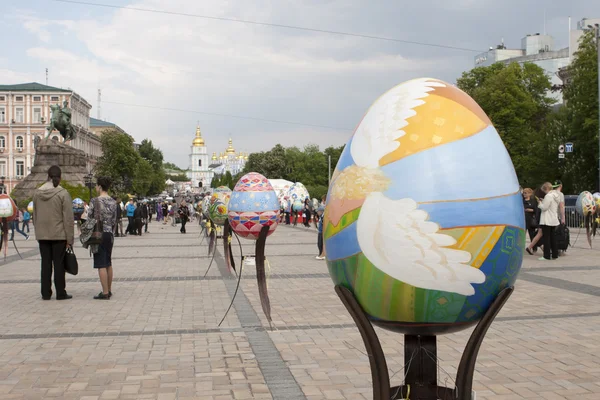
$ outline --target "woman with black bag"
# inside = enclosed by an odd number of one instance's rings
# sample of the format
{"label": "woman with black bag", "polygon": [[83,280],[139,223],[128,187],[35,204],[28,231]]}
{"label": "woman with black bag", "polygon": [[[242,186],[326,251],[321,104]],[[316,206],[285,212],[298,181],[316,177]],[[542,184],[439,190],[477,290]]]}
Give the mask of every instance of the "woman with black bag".
{"label": "woman with black bag", "polygon": [[103,300],[109,300],[112,296],[112,283],[113,279],[112,256],[112,252],[114,240],[114,230],[117,220],[117,202],[108,195],[111,182],[110,178],[106,177],[98,177],[96,190],[99,195],[90,201],[88,216],[89,219],[94,219],[96,225],[92,229],[97,230],[102,229],[101,241],[97,244],[91,244],[94,262],[94,268],[98,270],[99,277],[102,288],[102,292],[95,296],[94,299]]}

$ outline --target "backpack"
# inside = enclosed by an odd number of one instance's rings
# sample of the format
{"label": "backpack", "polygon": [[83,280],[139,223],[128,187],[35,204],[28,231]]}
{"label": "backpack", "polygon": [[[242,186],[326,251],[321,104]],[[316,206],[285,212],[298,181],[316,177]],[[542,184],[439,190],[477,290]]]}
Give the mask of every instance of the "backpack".
{"label": "backpack", "polygon": [[564,224],[560,224],[562,225],[557,226],[555,230],[555,234],[557,246],[558,250],[566,251],[570,244],[570,233],[569,228]]}

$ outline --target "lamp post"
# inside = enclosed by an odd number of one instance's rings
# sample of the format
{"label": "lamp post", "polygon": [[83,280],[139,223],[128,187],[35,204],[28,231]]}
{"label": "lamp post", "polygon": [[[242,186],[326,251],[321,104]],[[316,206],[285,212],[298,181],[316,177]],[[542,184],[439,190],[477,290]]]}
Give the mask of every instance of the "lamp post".
{"label": "lamp post", "polygon": [[89,190],[89,199],[91,202],[92,194],[92,188],[94,175],[90,172],[84,176],[84,179],[85,183]]}

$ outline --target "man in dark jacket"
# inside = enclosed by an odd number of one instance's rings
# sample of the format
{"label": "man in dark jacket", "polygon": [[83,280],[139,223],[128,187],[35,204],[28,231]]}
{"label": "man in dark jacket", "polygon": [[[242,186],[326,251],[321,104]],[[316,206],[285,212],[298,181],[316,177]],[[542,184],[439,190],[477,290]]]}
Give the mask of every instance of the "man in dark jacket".
{"label": "man in dark jacket", "polygon": [[[115,225],[115,232],[114,237],[124,236],[123,232],[122,215],[121,202],[120,198],[116,197],[115,200],[117,204],[116,210],[117,218]],[[119,228],[120,230],[120,235],[119,232]]]}
{"label": "man in dark jacket", "polygon": [[66,292],[65,271],[63,261],[67,247],[72,246],[74,241],[74,218],[71,197],[67,191],[59,185],[61,180],[61,169],[56,165],[49,168],[48,173],[48,181],[35,191],[33,196],[35,236],[39,244],[41,259],[41,292],[43,300],[50,300],[52,293],[52,274],[54,265],[54,282],[57,300],[64,300],[73,298]]}
{"label": "man in dark jacket", "polygon": [[181,220],[181,227],[180,232],[185,234],[186,233],[186,229],[185,227],[187,222],[189,218],[189,210],[188,208],[185,200],[183,200],[180,205],[178,212],[179,216]]}
{"label": "man in dark jacket", "polygon": [[133,218],[133,234],[141,236],[142,234],[142,207],[139,205],[137,205],[134,211]]}
{"label": "man in dark jacket", "polygon": [[142,221],[142,222],[144,226],[144,233],[147,233],[148,231],[148,227],[149,209],[149,205],[146,203],[142,203],[141,207]]}

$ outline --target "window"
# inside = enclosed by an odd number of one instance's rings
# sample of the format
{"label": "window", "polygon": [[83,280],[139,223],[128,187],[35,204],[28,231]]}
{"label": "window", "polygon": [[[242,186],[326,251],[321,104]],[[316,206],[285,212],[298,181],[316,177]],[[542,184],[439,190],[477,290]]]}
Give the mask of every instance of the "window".
{"label": "window", "polygon": [[59,101],[59,96],[51,96],[51,101],[54,101],[52,102],[57,101],[55,102]]}
{"label": "window", "polygon": [[6,161],[4,160],[0,160],[0,176],[2,177],[6,176]]}
{"label": "window", "polygon": [[0,148],[5,148],[6,146],[6,140],[4,136],[0,136]]}
{"label": "window", "polygon": [[39,107],[34,107],[33,110],[33,123],[41,123],[41,121],[42,109]]}
{"label": "window", "polygon": [[16,176],[19,177],[23,177],[24,175],[24,161],[16,161]]}
{"label": "window", "polygon": [[6,111],[5,107],[0,107],[0,123],[6,123]]}
{"label": "window", "polygon": [[198,160],[198,166],[201,167],[202,167],[202,160]]}
{"label": "window", "polygon": [[16,109],[15,107],[16,121],[18,123],[23,123],[24,121],[24,109],[21,107],[17,107]]}
{"label": "window", "polygon": [[33,99],[34,102],[41,102],[41,96],[34,96]]}
{"label": "window", "polygon": [[17,148],[21,148],[25,147],[23,145],[24,143],[23,136],[17,136],[16,139],[16,146]]}
{"label": "window", "polygon": [[0,96],[0,101],[6,101],[6,100],[5,96]]}
{"label": "window", "polygon": [[23,96],[16,96],[15,99],[15,101],[19,102],[23,102],[24,99]]}

